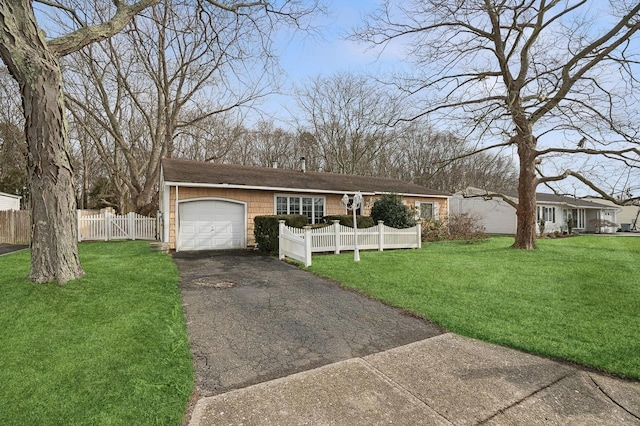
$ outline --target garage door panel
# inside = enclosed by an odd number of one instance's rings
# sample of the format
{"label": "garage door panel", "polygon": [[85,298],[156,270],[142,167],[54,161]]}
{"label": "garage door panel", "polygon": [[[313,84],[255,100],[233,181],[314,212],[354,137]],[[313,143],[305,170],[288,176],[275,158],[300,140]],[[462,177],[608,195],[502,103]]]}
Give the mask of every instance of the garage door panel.
{"label": "garage door panel", "polygon": [[245,243],[245,208],[243,204],[219,200],[201,200],[181,203],[179,209],[179,232],[179,250],[195,250],[243,248]]}

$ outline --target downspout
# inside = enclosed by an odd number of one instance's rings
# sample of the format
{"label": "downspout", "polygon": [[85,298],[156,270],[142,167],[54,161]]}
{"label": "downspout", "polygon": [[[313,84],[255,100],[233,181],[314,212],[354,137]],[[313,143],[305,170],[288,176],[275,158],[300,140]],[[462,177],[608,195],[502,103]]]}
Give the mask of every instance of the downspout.
{"label": "downspout", "polygon": [[175,249],[177,253],[179,250],[179,245],[178,247],[179,239],[179,211],[178,207],[179,205],[178,201],[179,197],[178,189],[178,185],[175,185],[175,198],[174,215],[174,219],[175,241]]}

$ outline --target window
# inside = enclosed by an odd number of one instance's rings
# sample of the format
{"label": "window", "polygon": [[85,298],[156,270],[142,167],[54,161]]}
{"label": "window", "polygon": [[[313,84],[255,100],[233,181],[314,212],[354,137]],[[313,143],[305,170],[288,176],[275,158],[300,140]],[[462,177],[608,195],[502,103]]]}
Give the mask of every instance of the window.
{"label": "window", "polygon": [[572,209],[571,213],[574,223],[574,228],[580,229],[584,229],[585,227],[585,210],[583,209]]}
{"label": "window", "polygon": [[420,202],[418,207],[419,209],[419,213],[420,219],[429,219],[433,217],[434,215],[434,208],[433,203],[429,202]]}
{"label": "window", "polygon": [[313,216],[314,220],[310,223],[320,223],[325,214],[324,213],[324,198],[323,198],[318,197],[314,198],[314,203]]}
{"label": "window", "polygon": [[324,210],[325,199],[321,197],[285,196],[276,196],[275,205],[276,214],[302,214],[307,216],[309,223],[313,224],[321,222],[324,215]]}
{"label": "window", "polygon": [[537,209],[537,219],[539,222],[542,218],[546,222],[550,222],[555,223],[556,219],[555,211],[555,207],[542,207],[538,206]]}

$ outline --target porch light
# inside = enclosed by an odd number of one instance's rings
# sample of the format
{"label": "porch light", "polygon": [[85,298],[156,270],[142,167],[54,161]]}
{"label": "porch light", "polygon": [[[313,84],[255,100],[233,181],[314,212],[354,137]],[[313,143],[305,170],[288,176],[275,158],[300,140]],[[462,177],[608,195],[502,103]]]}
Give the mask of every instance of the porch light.
{"label": "porch light", "polygon": [[341,202],[346,208],[352,210],[353,214],[354,241],[354,261],[359,263],[360,259],[358,247],[358,240],[357,225],[356,214],[357,210],[361,208],[363,204],[363,196],[359,191],[354,194],[352,202],[349,206],[349,196],[346,194],[343,195]]}

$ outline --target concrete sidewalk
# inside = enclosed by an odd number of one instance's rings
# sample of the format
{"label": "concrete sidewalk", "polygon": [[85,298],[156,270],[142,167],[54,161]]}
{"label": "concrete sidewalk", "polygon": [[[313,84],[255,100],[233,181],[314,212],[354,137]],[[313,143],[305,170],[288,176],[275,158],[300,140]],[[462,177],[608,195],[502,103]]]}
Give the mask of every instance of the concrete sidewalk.
{"label": "concrete sidewalk", "polygon": [[348,360],[200,400],[196,405],[189,425],[194,426],[217,425],[357,425],[390,424],[414,425],[449,424],[463,425],[480,423],[493,425],[534,424],[569,424],[640,425],[640,382],[621,380],[571,367],[554,361],[447,333],[380,353]]}

